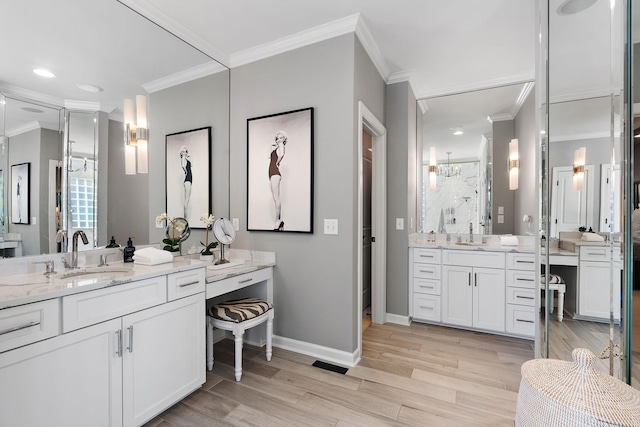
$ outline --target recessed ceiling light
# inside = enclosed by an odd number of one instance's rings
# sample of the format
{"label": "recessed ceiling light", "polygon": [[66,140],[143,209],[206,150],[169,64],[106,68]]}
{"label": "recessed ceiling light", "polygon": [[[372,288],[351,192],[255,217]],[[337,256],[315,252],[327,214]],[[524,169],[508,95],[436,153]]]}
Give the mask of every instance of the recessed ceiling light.
{"label": "recessed ceiling light", "polygon": [[103,92],[104,89],[98,86],[90,84],[85,83],[81,83],[77,85],[77,87],[85,91],[93,93]]}
{"label": "recessed ceiling light", "polygon": [[42,77],[48,78],[52,78],[56,76],[50,71],[42,68],[38,68],[33,70],[34,73]]}
{"label": "recessed ceiling light", "polygon": [[598,0],[565,0],[559,7],[557,12],[561,15],[569,15],[578,13],[583,11],[594,5]]}
{"label": "recessed ceiling light", "polygon": [[44,111],[42,110],[31,107],[22,107],[21,109],[28,112],[35,113],[44,113]]}
{"label": "recessed ceiling light", "polygon": [[454,127],[451,127],[450,130],[452,131],[453,135],[460,135],[464,134],[463,129],[462,127],[458,126]]}

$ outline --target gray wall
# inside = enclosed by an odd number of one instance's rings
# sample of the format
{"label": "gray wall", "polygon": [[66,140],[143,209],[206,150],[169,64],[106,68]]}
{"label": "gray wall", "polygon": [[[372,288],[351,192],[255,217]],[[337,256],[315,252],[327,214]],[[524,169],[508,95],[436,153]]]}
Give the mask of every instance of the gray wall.
{"label": "gray wall", "polygon": [[[493,234],[514,234],[514,195],[515,191],[509,190],[508,167],[509,144],[511,139],[515,138],[515,125],[514,120],[508,120],[506,121],[498,121],[493,123],[493,193],[494,200],[492,208],[492,226]],[[504,207],[504,223],[498,224],[498,207]]]}
{"label": "gray wall", "polygon": [[[231,96],[231,216],[239,218],[241,226],[235,247],[276,252],[274,301],[278,311],[275,319],[274,332],[280,336],[350,352],[357,347],[356,273],[355,253],[358,243],[356,226],[357,132],[355,120],[358,96],[381,121],[384,83],[374,75],[362,54],[362,49],[354,34],[348,34],[232,69]],[[314,106],[314,234],[298,234],[246,231],[246,119]],[[325,218],[339,219],[339,235],[323,235],[323,222]]]}
{"label": "gray wall", "polygon": [[[229,216],[229,70],[221,72],[150,94],[149,115],[150,140],[149,145],[149,180],[151,187],[147,197],[148,201],[148,213],[146,221],[150,242],[158,244],[164,237],[164,230],[156,228],[155,217],[166,210],[165,177],[165,135],[210,126],[212,130],[211,166],[212,182],[211,194],[212,212],[216,218]],[[199,242],[204,241],[205,231],[192,229],[191,236],[183,245],[185,251],[194,246],[199,250]],[[203,227],[203,223],[191,224],[192,227]]]}
{"label": "gray wall", "polygon": [[[387,277],[387,312],[405,316],[409,314],[408,303],[408,236],[415,231],[417,207],[416,143],[416,100],[408,81],[390,85],[386,87],[387,135]],[[404,230],[396,230],[396,218],[404,218],[405,225]]]}
{"label": "gray wall", "polygon": [[[538,149],[535,116],[535,92],[531,91],[515,119],[515,132],[519,142],[520,169],[519,174],[519,187],[514,194],[514,234],[523,235],[537,233],[540,209],[537,196],[536,161]],[[528,224],[522,221],[524,214],[533,216],[533,220]]]}
{"label": "gray wall", "polygon": [[[32,199],[37,196],[37,203],[31,207],[31,217],[37,217],[35,228],[38,230],[40,236],[39,241],[39,249],[38,254],[43,253],[49,253],[49,241],[55,238],[56,230],[49,230],[49,216],[55,216],[55,212],[49,211],[49,160],[58,160],[61,146],[62,135],[60,132],[48,129],[41,129],[40,151],[39,154],[40,158],[39,162],[40,164],[39,181],[32,181]],[[32,180],[34,175],[32,164]]]}

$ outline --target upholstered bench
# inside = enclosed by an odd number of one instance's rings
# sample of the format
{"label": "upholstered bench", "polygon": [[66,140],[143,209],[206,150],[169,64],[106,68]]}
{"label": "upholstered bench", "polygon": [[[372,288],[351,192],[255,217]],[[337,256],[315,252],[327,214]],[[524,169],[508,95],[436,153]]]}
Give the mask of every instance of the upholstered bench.
{"label": "upholstered bench", "polygon": [[270,362],[272,354],[272,336],[274,312],[273,306],[266,301],[256,298],[245,298],[223,302],[211,307],[208,311],[207,322],[207,369],[212,371],[214,362],[213,351],[213,328],[230,331],[234,334],[235,350],[235,381],[240,381],[242,374],[242,359],[243,337],[245,331],[266,321],[266,360]]}
{"label": "upholstered bench", "polygon": [[[559,275],[555,274],[550,274],[549,277],[549,286],[548,286],[550,293],[549,297],[551,301],[551,313],[553,313],[554,290],[558,292],[558,307],[557,318],[559,322],[563,321],[564,300],[564,296],[566,291],[566,285],[563,279]],[[542,290],[546,290],[545,277],[544,273],[541,277],[540,286]]]}

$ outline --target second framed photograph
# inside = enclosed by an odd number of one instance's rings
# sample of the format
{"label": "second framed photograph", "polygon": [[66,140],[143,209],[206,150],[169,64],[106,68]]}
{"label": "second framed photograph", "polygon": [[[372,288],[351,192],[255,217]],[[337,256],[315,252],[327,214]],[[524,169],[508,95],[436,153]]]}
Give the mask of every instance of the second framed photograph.
{"label": "second framed photograph", "polygon": [[187,220],[191,229],[204,228],[204,224],[199,220],[202,215],[211,213],[212,209],[210,201],[211,175],[210,170],[211,156],[211,126],[197,129],[166,135],[166,211],[171,218],[181,217]]}
{"label": "second framed photograph", "polygon": [[313,107],[249,119],[247,119],[247,230],[252,231],[268,231],[313,233]]}
{"label": "second framed photograph", "polygon": [[30,163],[11,165],[11,222],[15,224],[30,224]]}

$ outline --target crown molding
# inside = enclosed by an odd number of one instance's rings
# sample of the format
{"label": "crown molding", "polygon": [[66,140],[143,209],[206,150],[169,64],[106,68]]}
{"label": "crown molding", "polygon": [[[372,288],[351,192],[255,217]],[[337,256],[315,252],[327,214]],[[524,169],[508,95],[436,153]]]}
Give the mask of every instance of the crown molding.
{"label": "crown molding", "polygon": [[64,106],[65,100],[46,94],[12,85],[8,83],[0,81],[0,92],[6,95],[10,95],[19,99],[39,102],[53,107],[60,108]]}
{"label": "crown molding", "polygon": [[306,46],[325,40],[350,33],[355,31],[359,18],[359,14],[355,14],[318,26],[314,27],[280,39],[238,52],[230,55],[230,67],[233,68]]}
{"label": "crown molding", "polygon": [[428,98],[459,94],[462,93],[510,85],[521,84],[531,82],[535,80],[533,74],[524,74],[522,75],[508,76],[499,78],[481,81],[460,85],[439,88],[420,91],[417,95],[418,98]]}
{"label": "crown molding", "polygon": [[399,71],[389,74],[389,75],[387,79],[387,84],[391,84],[403,82],[408,81],[410,81],[411,78],[413,73],[412,71]]}
{"label": "crown molding", "polygon": [[531,92],[534,86],[534,82],[532,81],[525,84],[514,105],[514,108],[511,115],[515,118],[518,115],[519,111]]}
{"label": "crown molding", "polygon": [[582,100],[594,98],[609,97],[611,93],[615,93],[617,91],[615,89],[611,90],[608,88],[599,88],[588,91],[577,92],[555,95],[550,97],[550,104]]}
{"label": "crown molding", "polygon": [[497,114],[489,116],[492,122],[505,121],[512,120],[516,117],[515,116],[509,113],[504,113],[500,114]]}
{"label": "crown molding", "polygon": [[175,36],[223,65],[229,68],[229,55],[209,43],[194,33],[178,23],[172,18],[158,9],[146,0],[116,0],[120,3],[131,9]]}
{"label": "crown molding", "polygon": [[56,125],[45,122],[39,121],[30,121],[5,131],[5,136],[11,137],[25,133],[33,130],[42,129],[48,129],[56,131],[60,131]]}
{"label": "crown molding", "polygon": [[422,99],[417,101],[417,104],[420,110],[423,115],[428,111],[428,105],[426,100],[424,99]]}
{"label": "crown molding", "polygon": [[99,111],[101,110],[99,102],[84,101],[70,100],[64,99],[64,107],[70,110],[94,111]]}
{"label": "crown molding", "polygon": [[152,93],[207,76],[212,75],[227,70],[228,68],[212,60],[211,62],[199,65],[183,71],[143,84],[142,86],[148,93]]}
{"label": "crown molding", "polygon": [[388,83],[388,80],[391,74],[389,67],[386,61],[364,21],[357,13],[357,20],[355,29],[355,33],[357,37],[384,81]]}

